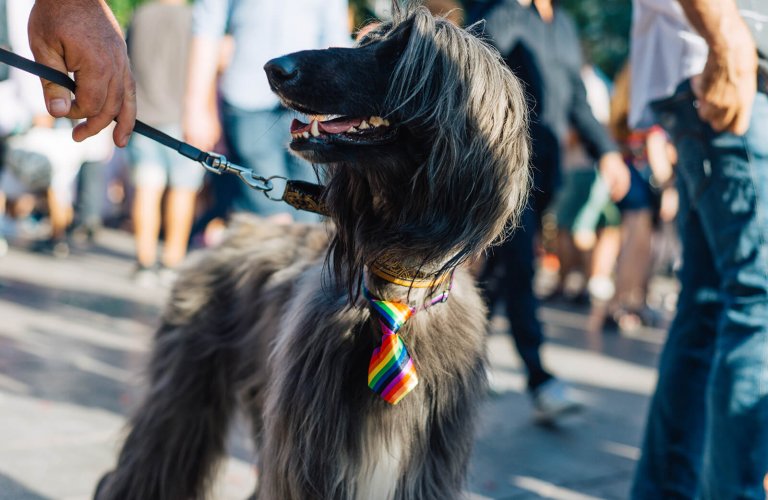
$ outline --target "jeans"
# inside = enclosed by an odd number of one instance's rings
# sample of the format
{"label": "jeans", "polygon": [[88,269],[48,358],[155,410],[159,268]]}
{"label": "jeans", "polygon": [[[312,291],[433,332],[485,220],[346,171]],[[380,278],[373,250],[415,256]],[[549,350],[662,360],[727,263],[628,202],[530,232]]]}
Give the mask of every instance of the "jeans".
{"label": "jeans", "polygon": [[[265,177],[280,176],[290,179],[311,181],[315,179],[311,165],[297,158],[290,153],[287,145],[291,137],[289,129],[293,114],[283,109],[256,111],[242,110],[223,101],[222,108],[224,137],[229,148],[230,158],[234,163],[251,168],[257,175]],[[216,194],[224,197],[227,204],[227,211],[250,211],[265,216],[288,211],[296,220],[307,221],[319,220],[315,214],[298,211],[283,202],[276,202],[269,199],[260,191],[254,190],[232,175],[224,175],[219,181],[224,181],[216,189]],[[282,189],[284,184],[275,180],[276,190]],[[272,192],[271,196],[279,198],[283,192]]]}
{"label": "jeans", "polygon": [[715,132],[698,118],[690,86],[685,82],[672,97],[653,105],[662,126],[670,133],[678,150],[679,227],[684,258],[680,274],[681,288],[677,312],[660,359],[658,386],[651,402],[643,448],[632,490],[632,499],[765,499],[762,480],[768,469],[768,243],[768,96],[759,93],[755,101],[749,130],[743,137]]}

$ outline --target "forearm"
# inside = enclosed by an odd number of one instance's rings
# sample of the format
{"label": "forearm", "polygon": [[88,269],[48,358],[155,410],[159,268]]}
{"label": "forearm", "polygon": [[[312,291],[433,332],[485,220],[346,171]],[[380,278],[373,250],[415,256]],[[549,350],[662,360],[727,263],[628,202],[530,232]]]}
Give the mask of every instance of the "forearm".
{"label": "forearm", "polygon": [[679,0],[687,18],[698,34],[704,38],[714,55],[726,55],[734,39],[730,36],[735,28],[740,29],[743,25],[735,0]]}
{"label": "forearm", "polygon": [[208,105],[211,96],[215,91],[219,54],[219,45],[220,41],[214,38],[205,36],[195,36],[191,42],[188,70],[187,87],[185,95],[185,110],[195,110]]}

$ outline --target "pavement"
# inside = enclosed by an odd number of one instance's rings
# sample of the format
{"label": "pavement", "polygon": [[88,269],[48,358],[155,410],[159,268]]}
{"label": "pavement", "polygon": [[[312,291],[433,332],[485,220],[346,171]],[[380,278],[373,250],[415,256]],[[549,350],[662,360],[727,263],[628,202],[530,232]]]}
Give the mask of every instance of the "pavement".
{"label": "pavement", "polygon": [[[75,249],[66,260],[38,254],[13,246],[0,261],[0,488],[0,500],[88,500],[100,475],[112,467],[125,431],[126,417],[136,406],[143,390],[143,371],[152,335],[168,290],[162,287],[140,288],[131,279],[134,258],[131,236],[118,230],[103,230],[89,249]],[[546,305],[541,312],[549,340],[543,352],[545,364],[576,390],[585,410],[555,426],[540,426],[533,421],[531,404],[524,390],[524,377],[503,318],[494,318],[494,333],[488,341],[494,391],[482,407],[467,489],[472,500],[510,500],[544,498],[564,500],[627,499],[649,399],[656,381],[655,365],[664,339],[664,330],[647,328],[630,336],[589,333],[587,310],[562,304]],[[253,455],[244,424],[237,424],[230,440],[230,457],[219,474],[211,499],[246,499],[254,485]]]}

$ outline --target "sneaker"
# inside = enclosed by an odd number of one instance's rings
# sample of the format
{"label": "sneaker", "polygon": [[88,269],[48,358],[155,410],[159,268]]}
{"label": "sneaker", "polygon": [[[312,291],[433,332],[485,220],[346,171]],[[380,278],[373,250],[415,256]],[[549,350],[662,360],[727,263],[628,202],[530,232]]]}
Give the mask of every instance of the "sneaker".
{"label": "sneaker", "polygon": [[151,288],[156,287],[159,283],[159,277],[154,267],[149,267],[138,264],[133,274],[133,281],[139,286],[143,288]]}
{"label": "sneaker", "polygon": [[178,273],[174,268],[164,266],[160,266],[157,272],[159,279],[160,284],[164,287],[170,288],[175,283]]}
{"label": "sneaker", "polygon": [[560,417],[576,413],[582,409],[582,405],[574,399],[572,392],[572,388],[567,384],[555,378],[553,378],[544,383],[534,390],[532,394],[535,420],[541,423],[553,423]]}
{"label": "sneaker", "polygon": [[48,238],[35,241],[30,248],[33,252],[51,255],[57,258],[67,258],[70,254],[70,249],[67,240],[55,238]]}

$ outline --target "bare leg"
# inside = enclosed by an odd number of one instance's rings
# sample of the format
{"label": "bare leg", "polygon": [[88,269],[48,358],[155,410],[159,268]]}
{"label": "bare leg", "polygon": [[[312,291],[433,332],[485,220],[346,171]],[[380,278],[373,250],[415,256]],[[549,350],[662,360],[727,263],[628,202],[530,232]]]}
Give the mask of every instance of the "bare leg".
{"label": "bare leg", "polygon": [[193,222],[196,197],[196,191],[187,189],[174,189],[169,190],[166,202],[165,219],[165,242],[163,256],[163,263],[166,267],[173,268],[179,265],[186,255],[190,231]]}
{"label": "bare leg", "polygon": [[137,257],[140,266],[149,267],[155,264],[157,257],[157,252],[160,223],[161,200],[163,192],[162,188],[148,187],[137,187],[132,209]]}

